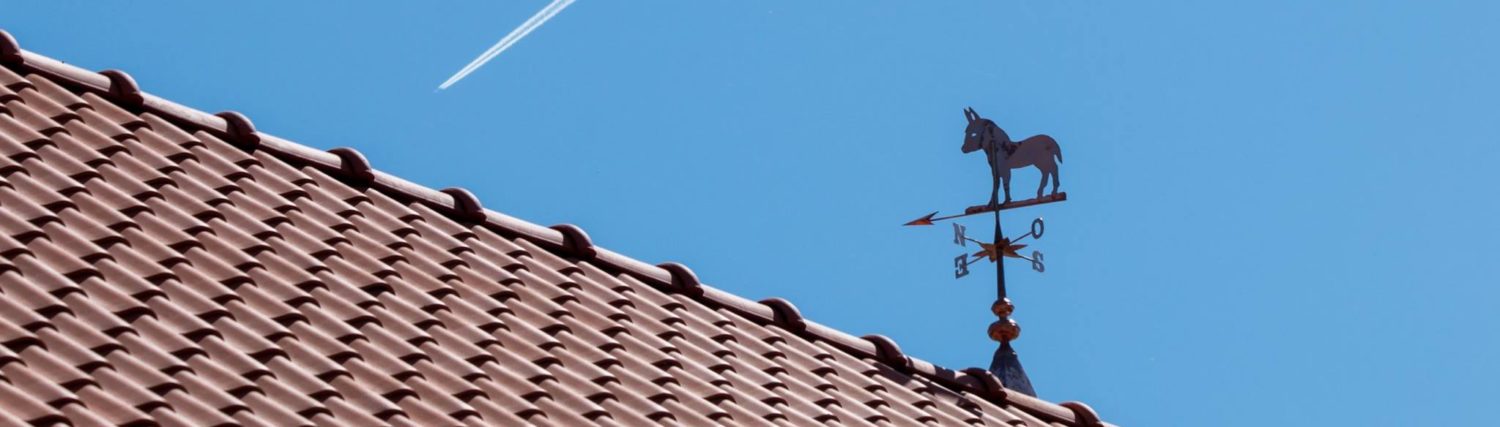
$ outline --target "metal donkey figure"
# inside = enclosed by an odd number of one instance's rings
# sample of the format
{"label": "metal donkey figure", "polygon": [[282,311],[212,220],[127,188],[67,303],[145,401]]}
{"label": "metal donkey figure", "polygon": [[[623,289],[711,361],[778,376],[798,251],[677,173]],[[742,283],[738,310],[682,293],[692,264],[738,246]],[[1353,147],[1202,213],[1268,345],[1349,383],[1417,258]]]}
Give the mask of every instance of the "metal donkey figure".
{"label": "metal donkey figure", "polygon": [[[1008,135],[991,120],[980,117],[972,108],[965,108],[964,113],[968,121],[962,148],[963,154],[980,150],[984,151],[992,171],[993,185],[990,206],[1011,202],[1010,187],[1011,170],[1034,165],[1041,173],[1041,179],[1037,191],[1037,198],[1041,197],[1050,175],[1052,182],[1052,195],[1057,195],[1060,182],[1057,165],[1062,162],[1062,154],[1056,141],[1048,135],[1035,135],[1018,142],[1012,141]],[[1003,184],[1005,196],[1003,203],[998,201],[998,193]]]}

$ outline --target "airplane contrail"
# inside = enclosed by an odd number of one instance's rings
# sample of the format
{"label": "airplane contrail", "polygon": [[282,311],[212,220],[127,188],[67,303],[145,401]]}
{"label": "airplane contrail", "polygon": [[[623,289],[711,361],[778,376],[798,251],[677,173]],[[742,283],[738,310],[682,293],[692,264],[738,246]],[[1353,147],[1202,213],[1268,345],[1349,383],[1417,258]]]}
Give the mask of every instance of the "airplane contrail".
{"label": "airplane contrail", "polygon": [[559,13],[576,0],[554,0],[545,7],[515,29],[440,85],[437,90],[446,89],[473,72]]}

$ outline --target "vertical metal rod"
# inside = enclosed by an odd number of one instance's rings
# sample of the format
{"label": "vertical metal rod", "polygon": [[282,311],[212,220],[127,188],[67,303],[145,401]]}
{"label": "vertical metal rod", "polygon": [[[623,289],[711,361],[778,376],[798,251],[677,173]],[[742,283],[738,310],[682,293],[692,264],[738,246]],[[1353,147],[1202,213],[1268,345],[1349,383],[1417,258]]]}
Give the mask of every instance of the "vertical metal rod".
{"label": "vertical metal rod", "polygon": [[[996,301],[1003,301],[1007,296],[1005,277],[1004,257],[998,257],[995,261],[997,268],[997,297]],[[995,233],[993,242],[998,246],[1002,240],[1002,232],[1000,220],[1000,210],[994,211],[994,227]]]}
{"label": "vertical metal rod", "polygon": [[[1009,340],[1002,340],[995,352],[989,370],[998,377],[1006,388],[1034,397],[1036,393],[1016,353]],[[997,295],[996,304],[1006,300],[1007,294],[1005,283],[1004,258],[1001,257],[995,261],[997,265]],[[997,209],[995,213],[995,244],[1000,245],[1003,235],[1000,223],[1000,213]],[[999,317],[996,324],[1006,324],[1010,322],[1008,315]]]}

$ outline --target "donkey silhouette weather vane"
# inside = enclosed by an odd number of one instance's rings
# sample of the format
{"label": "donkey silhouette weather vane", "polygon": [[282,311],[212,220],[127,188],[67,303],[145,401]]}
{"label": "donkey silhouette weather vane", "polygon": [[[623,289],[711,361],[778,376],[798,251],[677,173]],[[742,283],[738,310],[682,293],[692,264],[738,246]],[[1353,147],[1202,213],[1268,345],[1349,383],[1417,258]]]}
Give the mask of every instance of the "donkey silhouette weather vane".
{"label": "donkey silhouette weather vane", "polygon": [[1052,195],[1057,195],[1060,182],[1058,175],[1058,164],[1062,162],[1062,155],[1059,147],[1054,139],[1046,135],[1038,135],[1026,138],[1018,143],[1011,140],[1009,136],[990,119],[983,118],[971,108],[965,108],[964,113],[968,121],[962,151],[966,153],[983,150],[991,168],[994,185],[989,203],[990,206],[997,206],[997,196],[1003,184],[1005,198],[1003,203],[1011,202],[1010,184],[1011,170],[1034,165],[1041,173],[1041,179],[1037,191],[1037,197],[1041,198],[1049,177],[1052,181]]}
{"label": "donkey silhouette weather vane", "polygon": [[[1048,135],[1037,135],[1015,142],[991,120],[982,117],[971,107],[963,110],[967,123],[962,148],[963,153],[983,151],[992,174],[992,190],[988,204],[967,207],[963,213],[939,217],[934,212],[904,224],[910,226],[932,225],[936,222],[986,213],[994,213],[994,238],[990,243],[968,237],[964,225],[954,222],[954,243],[963,246],[973,242],[981,248],[977,253],[960,253],[954,260],[955,278],[968,276],[970,265],[987,259],[997,267],[997,297],[990,310],[999,318],[988,329],[989,336],[1000,344],[993,357],[989,370],[997,376],[1007,388],[1035,396],[1035,392],[1011,344],[1020,334],[1019,325],[1009,317],[1014,308],[1006,294],[1004,258],[1016,258],[1029,261],[1034,271],[1045,272],[1042,253],[1033,250],[1029,256],[1021,255],[1020,250],[1028,246],[1019,242],[1029,238],[1039,240],[1045,231],[1045,222],[1040,218],[1034,219],[1027,233],[1014,239],[1002,236],[1000,211],[1067,200],[1067,193],[1057,191],[1060,184],[1058,168],[1062,160],[1060,146]],[[1035,166],[1042,173],[1035,198],[1012,202],[1010,190],[1011,170]],[[1052,185],[1051,194],[1042,195],[1050,178]],[[1003,201],[998,197],[1003,189]]]}

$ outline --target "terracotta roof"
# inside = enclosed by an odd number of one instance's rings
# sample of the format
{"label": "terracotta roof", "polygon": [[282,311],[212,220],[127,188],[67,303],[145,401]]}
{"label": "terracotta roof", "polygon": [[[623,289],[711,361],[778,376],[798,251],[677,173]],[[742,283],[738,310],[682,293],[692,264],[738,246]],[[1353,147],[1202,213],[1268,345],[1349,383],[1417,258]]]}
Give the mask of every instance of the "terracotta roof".
{"label": "terracotta roof", "polygon": [[258,131],[243,115],[203,113],[142,92],[126,73],[93,73],[20,49],[10,35],[0,32],[0,328],[0,424],[339,425],[632,425],[636,424],[1106,426],[1083,404],[1056,405],[1006,390],[984,369],[953,371],[907,356],[886,337],[855,337],[802,318],[792,304],[776,299],[756,303],[707,286],[680,264],[653,266],[599,247],[574,225],[542,227],[486,209],[464,189],[431,190],[377,171],[354,149],[319,151]]}

